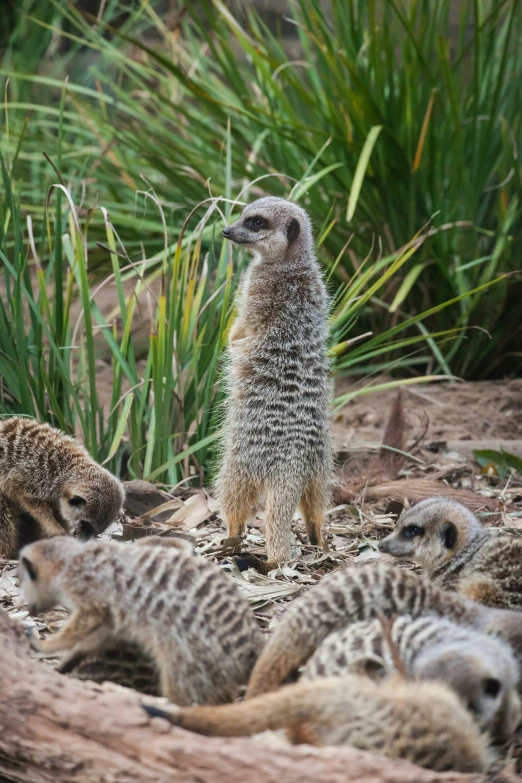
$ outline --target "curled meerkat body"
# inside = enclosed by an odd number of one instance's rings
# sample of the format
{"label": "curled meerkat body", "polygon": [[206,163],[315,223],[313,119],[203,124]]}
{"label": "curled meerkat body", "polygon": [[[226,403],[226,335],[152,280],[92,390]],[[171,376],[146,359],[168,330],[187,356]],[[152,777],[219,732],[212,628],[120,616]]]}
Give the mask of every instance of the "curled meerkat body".
{"label": "curled meerkat body", "polygon": [[356,623],[329,635],[311,657],[304,668],[301,680],[314,680],[321,677],[342,676],[352,673],[366,674],[374,679],[381,679],[401,673],[409,680],[439,680],[453,689],[482,729],[497,741],[504,742],[511,738],[520,720],[521,706],[518,691],[519,667],[508,644],[500,639],[475,629],[460,625],[445,618],[425,616],[415,620],[407,616],[399,616],[390,624],[386,634],[381,619]]}
{"label": "curled meerkat body", "polygon": [[153,659],[160,673],[161,693],[177,704],[205,703],[214,704],[231,700],[248,677],[262,644],[262,634],[247,601],[232,578],[225,576],[218,567],[170,540],[156,543],[150,538],[128,546],[108,541],[80,542],[68,537],[55,537],[37,542],[22,549],[19,570],[21,592],[34,614],[60,604],[73,610],[72,615],[60,631],[40,645],[43,652],[69,652],[61,666],[65,671],[75,659],[105,648],[117,639],[136,644]]}
{"label": "curled meerkat body", "polygon": [[160,673],[152,657],[144,652],[138,645],[120,641],[93,653],[82,655],[59,666],[59,671],[76,679],[89,680],[99,683],[109,681],[128,688],[153,696],[161,696]]}
{"label": "curled meerkat body", "polygon": [[36,521],[43,536],[69,533],[87,538],[101,532],[118,519],[123,507],[124,491],[121,482],[107,470],[94,461],[83,446],[74,439],[54,428],[31,419],[19,417],[11,417],[0,421],[0,493],[9,502],[9,509],[1,515],[0,556],[8,556],[19,544],[18,522],[21,512],[28,512]]}
{"label": "curled meerkat body", "polygon": [[448,498],[436,497],[422,501],[401,515],[394,531],[379,543],[380,550],[400,559],[406,559],[417,563],[424,568],[432,579],[446,589],[455,590],[481,603],[507,609],[522,610],[522,540],[508,535],[497,535],[481,525],[471,511],[464,506]]}
{"label": "curled meerkat body", "polygon": [[328,502],[332,465],[329,406],[330,388],[327,340],[328,299],[319,266],[315,257],[310,220],[304,210],[283,199],[269,197],[260,199],[247,207],[238,221],[223,231],[223,236],[253,252],[254,257],[242,281],[237,317],[230,332],[229,390],[225,423],[222,460],[216,485],[217,495],[230,537],[242,535],[247,518],[258,495],[263,491],[266,499],[265,529],[268,561],[275,563],[290,559],[290,526],[296,507],[300,504],[310,542],[320,546],[322,525]]}
{"label": "curled meerkat body", "polygon": [[457,594],[445,591],[428,580],[411,572],[388,566],[380,566],[341,569],[323,578],[321,582],[293,601],[283,614],[254,667],[248,686],[247,697],[252,697],[277,688],[288,675],[306,662],[328,635],[358,621],[365,621],[381,615],[388,618],[403,614],[416,618],[423,615],[446,616],[489,633],[495,633],[510,644],[518,661],[522,655],[522,613],[489,608]]}
{"label": "curled meerkat body", "polygon": [[376,752],[390,757],[406,759],[421,766],[439,771],[484,772],[489,761],[486,740],[455,694],[442,683],[412,683],[391,680],[378,684],[365,677],[348,675],[342,678],[328,678],[286,686],[275,693],[266,694],[245,702],[217,707],[193,707],[170,713],[143,705],[148,715],[164,717],[174,724],[198,733],[215,736],[251,735],[265,730],[286,728],[293,737],[314,735],[320,744],[331,745],[349,744],[360,749]]}

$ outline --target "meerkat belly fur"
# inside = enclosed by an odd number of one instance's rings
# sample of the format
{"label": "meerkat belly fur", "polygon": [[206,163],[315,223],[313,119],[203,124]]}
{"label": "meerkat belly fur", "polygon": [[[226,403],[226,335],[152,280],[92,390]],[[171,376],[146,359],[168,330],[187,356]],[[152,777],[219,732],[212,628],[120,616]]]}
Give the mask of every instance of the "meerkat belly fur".
{"label": "meerkat belly fur", "polygon": [[496,534],[484,527],[466,507],[452,500],[441,497],[434,497],[421,502],[408,510],[400,517],[394,532],[380,542],[379,549],[400,559],[410,560],[422,566],[433,580],[446,589],[460,592],[472,599],[491,606],[522,610],[522,540],[513,536]]}
{"label": "meerkat belly fur", "polygon": [[247,697],[251,697],[276,689],[290,673],[295,671],[306,662],[328,635],[356,622],[369,620],[381,615],[390,618],[403,613],[415,618],[425,615],[448,617],[489,633],[497,634],[511,645],[518,662],[522,655],[522,613],[486,607],[456,593],[445,591],[430,581],[411,572],[388,566],[381,565],[374,567],[354,567],[341,569],[323,578],[321,582],[293,601],[285,611],[255,665],[248,686]]}
{"label": "meerkat belly fur", "polygon": [[41,643],[42,652],[69,652],[61,667],[67,668],[67,661],[106,647],[116,639],[136,644],[153,659],[159,669],[162,694],[179,705],[198,703],[214,704],[231,700],[248,677],[262,644],[262,634],[247,601],[232,578],[227,576],[215,565],[187,550],[148,539],[126,546],[110,541],[81,542],[69,537],[60,536],[40,541],[22,549],[19,570],[21,590],[33,613],[47,610],[59,604],[74,611],[67,623],[57,634]]}
{"label": "meerkat belly fur", "polygon": [[258,495],[263,491],[266,501],[265,520],[267,555],[271,563],[290,559],[290,527],[295,510],[300,503],[310,542],[321,545],[321,530],[328,501],[332,467],[329,406],[331,394],[327,348],[327,323],[329,304],[320,269],[315,256],[310,219],[300,207],[282,199],[269,197],[258,200],[245,209],[239,221],[224,230],[223,235],[235,243],[246,247],[255,254],[241,285],[237,317],[230,332],[230,358],[228,374],[228,394],[222,457],[216,488],[222,514],[227,524],[229,536],[242,535],[247,518]]}
{"label": "meerkat belly fur", "polygon": [[216,707],[193,707],[170,713],[143,705],[148,715],[164,717],[176,725],[203,734],[217,736],[251,735],[265,730],[288,729],[290,738],[300,741],[302,737],[315,740],[316,744],[335,745],[349,745],[395,758],[401,758],[437,771],[484,772],[490,761],[486,739],[454,693],[442,683],[423,682],[418,684],[392,680],[377,684],[368,678],[348,675],[342,678],[326,678],[311,682],[301,682],[241,703]]}
{"label": "meerkat belly fur", "polygon": [[321,677],[342,676],[352,673],[366,674],[374,679],[386,678],[400,673],[410,680],[437,680],[443,682],[454,690],[483,730],[487,730],[496,741],[503,742],[511,738],[520,720],[521,714],[520,697],[518,693],[519,667],[508,644],[501,639],[442,618],[426,616],[415,620],[407,616],[400,616],[386,626],[381,620],[356,623],[329,635],[307,662],[301,680],[314,680]]}
{"label": "meerkat belly fur", "polygon": [[37,522],[43,536],[67,533],[87,537],[100,533],[117,520],[122,511],[124,492],[121,482],[107,470],[96,463],[80,443],[52,427],[27,418],[11,417],[0,421],[0,492],[10,503],[10,507],[1,516],[0,555],[7,556],[20,545],[20,533],[18,526],[21,510],[31,515]]}

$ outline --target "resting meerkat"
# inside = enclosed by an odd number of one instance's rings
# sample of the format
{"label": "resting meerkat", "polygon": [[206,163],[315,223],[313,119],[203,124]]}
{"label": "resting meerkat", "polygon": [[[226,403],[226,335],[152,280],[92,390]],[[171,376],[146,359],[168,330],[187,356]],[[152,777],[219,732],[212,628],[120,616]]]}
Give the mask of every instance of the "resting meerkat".
{"label": "resting meerkat", "polygon": [[429,682],[411,683],[393,679],[380,683],[353,674],[341,678],[328,678],[286,686],[278,691],[240,703],[218,707],[192,707],[169,713],[151,706],[141,705],[150,716],[165,718],[174,724],[198,733],[215,736],[251,735],[266,730],[287,729],[291,739],[317,739],[317,744],[334,745],[349,745],[395,758],[401,758],[437,771],[483,772],[490,761],[486,740],[455,694],[445,684]]}
{"label": "resting meerkat", "polygon": [[124,491],[121,482],[107,470],[96,463],[80,443],[51,426],[29,419],[16,416],[0,420],[0,494],[10,502],[11,511],[1,515],[0,556],[6,557],[15,552],[20,543],[20,534],[18,522],[20,510],[31,515],[37,523],[42,535],[47,536],[68,533],[87,538],[103,531],[122,514]]}
{"label": "resting meerkat", "polygon": [[262,644],[263,637],[248,603],[233,578],[224,575],[218,566],[192,553],[190,547],[178,540],[148,538],[127,546],[111,541],[81,542],[73,538],[60,536],[39,541],[24,548],[20,556],[19,574],[21,593],[33,613],[45,611],[57,605],[72,609],[72,615],[60,631],[40,644],[41,651],[49,653],[68,651],[61,668],[66,669],[72,661],[86,654],[97,652],[118,640],[135,644],[154,660],[160,674],[161,693],[179,705],[202,703],[216,704],[233,699],[240,685],[246,682]]}
{"label": "resting meerkat", "polygon": [[224,237],[251,250],[254,257],[244,277],[239,297],[238,314],[230,333],[230,360],[228,376],[228,394],[221,465],[216,484],[217,496],[230,537],[243,535],[246,521],[259,494],[264,492],[266,503],[265,530],[268,561],[273,564],[291,559],[290,527],[295,510],[300,504],[310,542],[317,545],[322,543],[321,531],[329,498],[329,484],[332,472],[332,451],[330,431],[330,385],[327,346],[329,301],[314,251],[311,223],[305,211],[292,202],[267,196],[246,207],[238,221],[222,231]]}
{"label": "resting meerkat", "polygon": [[452,500],[440,496],[424,500],[402,514],[394,531],[379,543],[379,550],[401,559],[411,560],[423,567],[432,579],[446,589],[455,590],[485,605],[522,610],[522,540],[508,535],[496,535],[482,525],[468,508]]}
{"label": "resting meerkat", "polygon": [[99,683],[109,681],[125,687],[130,688],[148,695],[161,696],[160,675],[158,668],[151,656],[147,654],[137,645],[120,641],[104,649],[70,660],[59,666],[59,671],[76,679],[93,681]]}
{"label": "resting meerkat", "polygon": [[329,635],[307,662],[300,680],[314,680],[322,677],[343,676],[354,673],[365,674],[376,680],[402,673],[408,680],[435,680],[443,682],[454,690],[482,729],[498,742],[505,742],[511,738],[521,719],[521,703],[517,689],[519,678],[519,667],[508,644],[500,639],[475,629],[460,625],[446,618],[425,616],[414,620],[408,616],[399,616],[386,627],[380,619],[356,623]]}
{"label": "resting meerkat", "polygon": [[497,634],[511,645],[518,661],[522,656],[522,613],[489,608],[455,593],[445,591],[426,578],[391,566],[350,567],[341,569],[325,577],[301,596],[293,600],[284,613],[254,666],[247,690],[247,699],[277,688],[287,676],[306,662],[328,635],[356,622],[369,620],[381,615],[390,619],[397,615],[406,614],[414,618],[424,615],[445,616],[489,633]]}

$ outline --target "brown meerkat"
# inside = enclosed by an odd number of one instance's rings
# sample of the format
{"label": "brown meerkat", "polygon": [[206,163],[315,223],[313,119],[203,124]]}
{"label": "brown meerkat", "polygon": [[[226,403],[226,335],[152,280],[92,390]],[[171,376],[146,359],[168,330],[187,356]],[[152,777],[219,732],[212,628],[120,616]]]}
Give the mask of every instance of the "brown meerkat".
{"label": "brown meerkat", "polygon": [[221,464],[216,484],[217,495],[230,537],[243,535],[246,521],[259,494],[264,492],[266,504],[265,529],[268,562],[274,564],[291,559],[290,527],[296,507],[300,505],[310,542],[317,545],[322,543],[321,531],[329,499],[329,484],[332,472],[332,454],[329,405],[331,395],[327,346],[329,302],[319,265],[315,257],[311,223],[307,213],[295,204],[280,198],[265,197],[247,206],[238,221],[222,231],[224,237],[249,249],[254,257],[242,281],[237,316],[229,336],[230,354],[227,403]]}
{"label": "brown meerkat", "polygon": [[499,638],[456,623],[446,618],[425,616],[414,620],[408,616],[401,616],[385,625],[381,619],[357,623],[329,635],[311,657],[304,668],[301,680],[314,680],[321,677],[342,676],[355,673],[365,674],[376,680],[400,674],[411,680],[438,680],[453,688],[482,730],[487,731],[495,741],[504,742],[511,738],[521,719],[521,702],[517,689],[519,678],[519,667],[509,645]]}
{"label": "brown meerkat", "polygon": [[469,509],[459,503],[443,497],[435,497],[424,500],[402,514],[394,531],[379,543],[379,550],[400,559],[410,560],[420,565],[436,583],[449,590],[455,590],[485,605],[522,610],[522,539],[506,535],[497,535],[483,526]]}
{"label": "brown meerkat", "polygon": [[[124,492],[121,482],[107,470],[94,461],[85,448],[73,438],[48,425],[24,417],[11,417],[0,420],[0,493],[10,501],[13,509],[21,509],[35,519],[42,535],[47,536],[67,533],[83,537],[88,537],[104,531],[109,525],[117,520],[122,512]],[[2,529],[0,535],[0,556],[6,557],[15,552],[21,541],[17,523],[18,512],[2,515]]]}
{"label": "brown meerkat", "polygon": [[176,725],[202,734],[216,736],[235,736],[256,734],[262,731],[286,728],[291,739],[314,738],[317,744],[332,745],[349,745],[395,758],[407,759],[413,763],[438,771],[484,772],[490,762],[487,741],[456,695],[444,683],[426,682],[414,683],[392,679],[379,684],[366,677],[348,675],[342,678],[327,678],[289,685],[277,691],[240,703],[215,707],[194,707],[168,712],[146,705],[141,706],[152,717],[163,717]]}
{"label": "brown meerkat", "polygon": [[66,669],[71,661],[120,640],[137,645],[154,660],[160,673],[161,693],[177,704],[207,703],[214,704],[233,700],[240,685],[246,682],[263,642],[263,637],[248,603],[234,579],[223,574],[218,566],[192,553],[187,545],[173,539],[144,539],[132,545],[97,540],[82,542],[70,537],[60,536],[39,541],[24,548],[20,554],[19,573],[21,592],[33,614],[61,605],[73,610],[69,620],[57,634],[39,644],[45,653],[69,652],[60,667]]}
{"label": "brown meerkat", "polygon": [[369,620],[381,615],[390,619],[397,615],[407,614],[414,618],[424,615],[446,616],[489,633],[496,633],[511,645],[518,661],[522,656],[522,613],[486,607],[456,593],[445,591],[425,577],[388,565],[343,568],[328,575],[289,605],[264,648],[253,670],[248,686],[247,697],[252,697],[277,688],[286,677],[305,663],[328,635],[355,622]]}

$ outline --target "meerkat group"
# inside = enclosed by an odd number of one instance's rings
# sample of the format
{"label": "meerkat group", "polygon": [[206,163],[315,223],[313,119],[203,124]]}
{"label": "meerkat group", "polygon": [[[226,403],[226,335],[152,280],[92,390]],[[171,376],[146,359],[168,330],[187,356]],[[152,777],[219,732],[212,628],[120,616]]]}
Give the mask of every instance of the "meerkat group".
{"label": "meerkat group", "polygon": [[[336,571],[290,603],[266,644],[254,614],[233,578],[178,540],[150,538],[129,544],[82,540],[101,532],[120,515],[124,497],[121,482],[94,461],[79,443],[48,426],[14,416],[0,424],[0,555],[9,556],[21,545],[22,517],[34,521],[41,538],[20,551],[19,577],[21,592],[33,613],[62,605],[72,612],[60,631],[38,645],[45,654],[63,653],[58,670],[82,678],[110,679],[149,693],[166,696],[177,708],[166,710],[144,705],[147,713],[199,733],[226,736],[251,734],[270,729],[286,729],[290,741],[334,745],[349,744],[437,770],[485,771],[490,763],[490,742],[508,742],[521,720],[520,669],[522,654],[521,578],[518,540],[490,534],[466,508],[443,498],[432,498],[405,512],[391,535],[379,543],[381,551],[423,566],[425,577],[390,565],[348,567]],[[327,347],[328,297],[315,255],[310,221],[305,211],[284,199],[263,198],[248,206],[222,236],[254,253],[242,282],[237,315],[229,335],[228,394],[216,491],[229,536],[241,536],[258,495],[265,494],[267,565],[273,567],[291,558],[291,522],[299,505],[311,544],[320,545],[333,465],[329,423],[330,380]],[[246,701],[231,704],[245,684]],[[300,681],[284,686],[288,677]]]}

